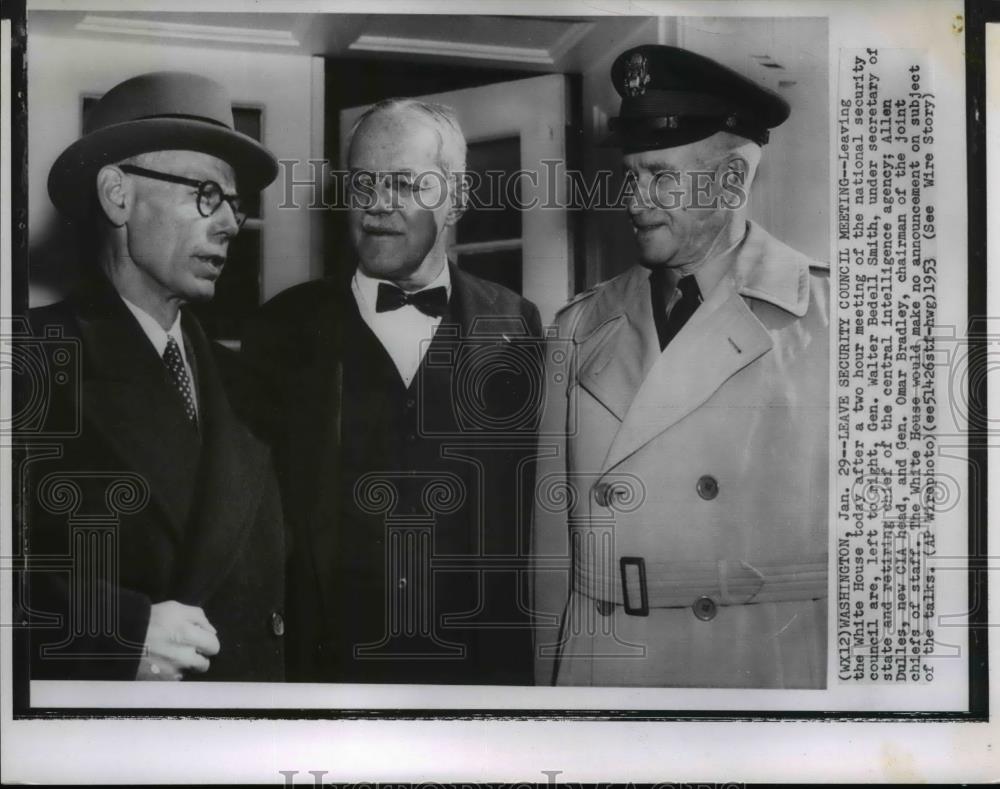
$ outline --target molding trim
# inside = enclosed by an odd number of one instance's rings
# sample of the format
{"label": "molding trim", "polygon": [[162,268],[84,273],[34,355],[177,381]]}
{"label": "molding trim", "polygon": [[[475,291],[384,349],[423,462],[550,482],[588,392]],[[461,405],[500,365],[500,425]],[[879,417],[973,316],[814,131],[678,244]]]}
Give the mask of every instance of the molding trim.
{"label": "molding trim", "polygon": [[578,22],[570,25],[557,39],[549,50],[549,54],[553,61],[558,62],[578,43],[591,31],[594,25],[589,22]]}
{"label": "molding trim", "polygon": [[301,43],[287,30],[247,28],[180,23],[149,19],[136,19],[88,14],[75,26],[75,30],[108,34],[142,36],[165,39],[180,39],[260,46],[299,47]]}
{"label": "molding trim", "polygon": [[423,39],[363,34],[348,46],[350,50],[357,51],[383,52],[495,61],[550,66],[555,65],[557,59],[588,31],[589,23],[576,24],[558,39],[552,49],[504,46],[452,41]]}

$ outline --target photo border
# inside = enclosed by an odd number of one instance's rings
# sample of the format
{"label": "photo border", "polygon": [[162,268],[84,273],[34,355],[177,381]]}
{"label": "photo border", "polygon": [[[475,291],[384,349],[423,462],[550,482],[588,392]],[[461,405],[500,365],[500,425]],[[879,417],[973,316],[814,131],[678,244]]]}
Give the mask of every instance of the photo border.
{"label": "photo border", "polygon": [[[26,659],[13,661],[13,707],[15,720],[117,718],[149,720],[179,718],[301,720],[619,720],[642,721],[875,720],[982,721],[989,720],[989,659],[988,576],[991,569],[987,552],[987,464],[988,430],[968,431],[968,461],[983,472],[969,477],[969,541],[968,591],[971,609],[969,615],[969,706],[965,712],[889,712],[885,711],[825,712],[753,710],[663,710],[449,709],[398,708],[323,710],[259,708],[251,709],[97,708],[30,708]],[[966,110],[968,225],[968,317],[970,416],[977,424],[988,425],[985,351],[989,343],[986,328],[986,119],[981,109],[985,104],[985,22],[1000,21],[1000,5],[982,0],[966,0]],[[10,73],[15,104],[11,111],[12,213],[12,314],[23,314],[27,307],[28,280],[27,169],[27,114],[29,103],[26,73],[30,48],[26,27],[25,0],[5,0],[0,15],[11,20],[13,35]],[[24,632],[15,627],[12,633],[14,650],[27,654]],[[15,491],[15,513],[19,492]]]}

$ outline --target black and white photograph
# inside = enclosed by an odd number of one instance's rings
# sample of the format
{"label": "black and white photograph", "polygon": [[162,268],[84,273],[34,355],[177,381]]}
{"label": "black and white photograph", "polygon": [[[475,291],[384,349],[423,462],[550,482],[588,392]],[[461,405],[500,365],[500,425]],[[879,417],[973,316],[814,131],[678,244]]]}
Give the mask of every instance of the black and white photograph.
{"label": "black and white photograph", "polygon": [[[948,772],[966,725],[989,721],[985,375],[991,364],[986,278],[983,124],[971,102],[982,88],[985,4],[710,2],[590,5],[494,3],[106,3],[49,1],[4,5],[4,226],[0,368],[4,400],[2,639],[5,731],[18,738],[16,780],[316,783],[338,780],[747,780],[938,780],[989,775],[991,727],[981,727],[963,771]],[[63,764],[41,758],[41,727],[60,727],[76,756]],[[230,758],[165,759],[155,744],[168,736],[193,754],[239,741]],[[603,733],[637,757],[619,773],[600,753]],[[763,759],[772,726],[785,725],[784,761]],[[98,763],[124,731],[135,752]],[[857,741],[855,760],[832,756],[843,741]]]}

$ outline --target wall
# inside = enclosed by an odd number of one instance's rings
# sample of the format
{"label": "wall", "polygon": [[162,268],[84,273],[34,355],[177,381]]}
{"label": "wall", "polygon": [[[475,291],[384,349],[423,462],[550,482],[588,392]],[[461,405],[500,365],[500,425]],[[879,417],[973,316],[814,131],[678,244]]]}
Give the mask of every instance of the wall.
{"label": "wall", "polygon": [[[81,133],[81,96],[103,93],[125,78],[153,70],[185,70],[198,72],[225,85],[235,103],[263,107],[263,142],[281,159],[305,160],[322,157],[322,125],[314,122],[315,113],[322,112],[323,72],[309,55],[293,55],[137,41],[109,40],[88,37],[53,35],[32,28],[29,17],[28,80],[29,110],[29,229],[32,251],[31,305],[36,306],[59,297],[58,287],[74,275],[59,270],[68,254],[63,230],[45,189],[48,172],[57,155]],[[322,269],[318,239],[320,217],[309,211],[278,209],[282,196],[281,173],[277,179],[263,194],[263,214],[261,293],[264,300],[289,286],[316,276]]]}
{"label": "wall", "polygon": [[[825,261],[829,259],[829,164],[828,31],[826,18],[735,19],[731,18],[679,19],[676,44],[708,56],[782,95],[792,107],[790,118],[771,132],[770,142],[766,145],[751,200],[751,217],[792,247],[814,258]],[[767,53],[781,68],[766,67],[756,55]]]}

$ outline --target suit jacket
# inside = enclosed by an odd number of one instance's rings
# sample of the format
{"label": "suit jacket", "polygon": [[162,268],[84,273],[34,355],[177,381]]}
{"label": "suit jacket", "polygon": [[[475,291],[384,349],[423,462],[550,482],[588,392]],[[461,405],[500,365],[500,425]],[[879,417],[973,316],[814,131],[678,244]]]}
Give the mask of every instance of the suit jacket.
{"label": "suit jacket", "polygon": [[[538,633],[537,682],[566,684],[732,687],[824,687],[825,675],[828,460],[828,271],[751,224],[732,268],[662,353],[650,306],[648,271],[638,266],[576,299],[558,315],[559,336],[570,340],[575,360],[565,386],[550,389],[542,424],[545,459],[538,464],[539,493],[534,518],[535,603],[551,627]],[[571,490],[569,507],[552,497],[563,483]]]}
{"label": "suit jacket", "polygon": [[[491,473],[481,484],[467,477],[459,485],[511,485],[505,498],[491,491],[492,508],[481,515],[464,510],[438,515],[432,528],[435,563],[442,558],[452,571],[479,574],[482,587],[457,584],[456,573],[437,565],[430,583],[451,612],[474,609],[487,597],[495,602],[486,619],[520,623],[509,629],[484,629],[455,638],[446,628],[443,640],[462,643],[465,655],[445,654],[441,660],[410,659],[354,660],[350,653],[366,619],[377,633],[386,616],[384,582],[403,587],[408,579],[392,577],[383,543],[362,533],[375,533],[400,507],[362,513],[354,500],[360,470],[344,468],[345,452],[357,461],[372,429],[371,442],[384,440],[380,423],[397,423],[399,415],[385,410],[406,405],[441,416],[454,427],[453,402],[447,394],[431,402],[420,389],[420,378],[428,374],[428,359],[482,345],[499,370],[527,345],[539,364],[540,319],[535,307],[512,292],[452,268],[450,315],[445,317],[409,390],[394,400],[386,391],[356,391],[381,379],[368,368],[391,369],[391,362],[360,316],[347,283],[320,280],[291,288],[264,306],[245,334],[243,351],[255,367],[270,376],[279,395],[277,407],[263,409],[258,421],[275,444],[286,509],[296,544],[289,577],[289,676],[306,681],[345,681],[499,683],[530,684],[532,675],[531,644],[526,622],[526,571],[510,565],[526,561],[528,511],[514,489],[519,477],[524,491],[530,491],[530,457],[534,449],[534,406],[529,429],[510,435],[475,432],[443,439],[421,438],[429,451],[412,475],[433,480],[456,479],[456,461],[444,457],[449,447]],[[498,611],[482,555],[492,552],[497,562],[501,544],[509,560],[506,572],[525,588],[519,597],[516,583],[504,584]],[[525,396],[523,387],[501,385],[483,397],[503,414],[517,409]],[[345,397],[363,409],[355,420],[342,420]],[[435,604],[431,614],[435,628],[441,625],[442,606]],[[387,475],[392,484],[408,485],[397,469]],[[414,562],[413,547],[404,548],[401,562]]]}
{"label": "suit jacket", "polygon": [[[30,605],[36,625],[32,632],[32,668],[34,677],[134,679],[152,604],[169,600],[202,607],[217,631],[221,649],[206,674],[188,676],[210,680],[282,680],[283,672],[284,529],[276,480],[268,448],[253,436],[230,407],[224,382],[239,380],[238,356],[208,342],[195,318],[183,310],[181,325],[197,391],[199,427],[190,424],[164,365],[141,328],[106,279],[96,276],[66,301],[30,312],[33,339],[25,342],[46,349],[65,347],[76,359],[79,385],[59,387],[48,406],[48,426],[77,425],[72,434],[36,443],[27,460],[29,517],[26,527]],[[60,375],[61,359],[46,353],[49,381]]]}

